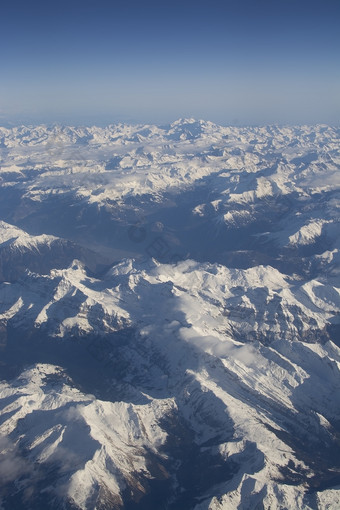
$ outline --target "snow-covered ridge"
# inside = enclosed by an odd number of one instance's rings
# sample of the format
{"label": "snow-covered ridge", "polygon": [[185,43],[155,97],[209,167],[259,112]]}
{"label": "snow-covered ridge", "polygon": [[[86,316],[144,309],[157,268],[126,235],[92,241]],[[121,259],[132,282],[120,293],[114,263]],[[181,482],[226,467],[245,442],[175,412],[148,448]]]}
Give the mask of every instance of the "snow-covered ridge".
{"label": "snow-covered ridge", "polygon": [[[62,192],[65,187],[73,189],[79,196],[103,205],[106,200],[116,200],[128,194],[155,193],[173,187],[189,185],[207,175],[225,170],[221,175],[224,181],[229,173],[236,175],[236,171],[256,174],[254,191],[246,188],[251,182],[241,180],[230,188],[230,201],[251,202],[253,194],[258,198],[279,193],[286,194],[294,187],[301,191],[312,184],[311,176],[318,184],[318,189],[324,188],[323,163],[327,162],[327,175],[337,170],[339,162],[338,130],[326,126],[291,128],[268,127],[264,128],[241,128],[217,126],[210,122],[183,119],[166,127],[113,125],[106,128],[39,127],[35,128],[22,127],[9,130],[1,127],[2,145],[9,148],[7,155],[1,166],[1,174],[14,176],[25,174],[27,163],[35,169],[36,177],[33,181],[30,173],[29,197],[36,199],[39,193],[43,197],[47,189]],[[268,157],[277,165],[267,177],[261,177],[261,170],[269,169]],[[294,183],[297,167],[302,170],[298,185]],[[334,183],[335,177],[327,182],[329,187]],[[306,171],[306,164],[312,167]]]}
{"label": "snow-covered ridge", "polygon": [[[13,403],[2,408],[4,419],[0,431],[22,443],[18,436],[18,418],[25,438],[26,458],[22,473],[26,485],[31,482],[25,467],[32,461],[43,467],[59,464],[62,453],[67,452],[61,468],[68,478],[58,477],[57,494],[61,491],[80,509],[94,508],[91,497],[99,503],[106,497],[119,508],[124,504],[126,485],[147,495],[149,479],[171,479],[173,466],[167,460],[167,446],[174,432],[165,417],[174,425],[181,415],[202,451],[234,465],[235,476],[219,485],[218,493],[223,494],[223,508],[236,509],[246,494],[250,501],[262,501],[266,509],[277,493],[277,505],[315,509],[303,487],[304,479],[318,479],[325,474],[295,451],[295,441],[306,428],[317,451],[321,440],[335,448],[334,437],[340,401],[340,351],[327,335],[326,326],[335,319],[340,306],[339,289],[316,281],[305,282],[295,281],[270,267],[257,267],[247,270],[231,270],[221,266],[187,261],[174,266],[152,262],[142,264],[127,260],[115,266],[100,280],[88,276],[81,263],[76,261],[66,270],[55,270],[46,276],[29,275],[23,282],[0,285],[1,323],[8,327],[9,343],[14,330],[29,332],[21,345],[30,350],[39,331],[43,331],[60,356],[69,343],[76,359],[88,356],[87,382],[98,369],[107,387],[100,391],[95,377],[90,396],[81,392],[53,366],[39,365],[22,374],[13,384],[3,384],[0,390],[1,397]],[[121,392],[133,400],[134,404],[103,402],[99,395],[109,390],[115,394]],[[205,498],[212,508],[220,508],[212,489],[207,488]],[[78,378],[76,365],[65,353],[68,374]],[[338,469],[336,462],[329,458],[326,470]],[[38,413],[51,417],[39,426]],[[75,426],[83,439],[74,442]],[[290,476],[296,481],[289,486]],[[61,337],[68,344],[59,344]]]}
{"label": "snow-covered ridge", "polygon": [[[159,300],[166,314],[150,315],[153,321],[161,327],[165,319],[170,323],[185,315],[181,322],[190,324],[193,329],[205,331],[211,320],[205,317],[205,312],[212,316],[217,343],[220,338],[233,338],[246,343],[257,339],[267,343],[276,339],[297,340],[303,339],[307,342],[322,341],[327,339],[326,327],[329,321],[334,322],[340,306],[339,288],[315,280],[305,282],[286,277],[274,268],[261,266],[246,270],[228,269],[222,266],[208,264],[202,265],[192,261],[181,262],[175,266],[153,263],[154,267],[127,260],[112,268],[102,281],[87,275],[82,263],[76,261],[66,270],[53,270],[49,276],[27,275],[24,280],[11,286],[4,284],[0,289],[2,312],[0,319],[8,316],[8,311],[20,299],[21,306],[17,311],[21,324],[23,320],[32,321],[37,326],[48,324],[48,335],[64,336],[71,330],[80,333],[114,331],[128,325],[144,324],[150,307],[159,293]],[[91,313],[91,308],[98,308],[97,316]]]}
{"label": "snow-covered ridge", "polygon": [[[225,246],[224,237],[228,238],[227,251],[246,249],[251,245],[256,253],[261,253],[261,263],[266,262],[266,253],[275,258],[279,249],[285,249],[285,257],[294,256],[300,259],[306,256],[321,255],[323,246],[325,252],[339,250],[339,185],[339,129],[328,126],[281,127],[277,126],[243,128],[218,126],[210,122],[191,119],[181,119],[168,126],[136,125],[112,125],[105,128],[46,126],[0,129],[3,149],[0,164],[0,216],[10,223],[24,228],[37,226],[36,216],[43,222],[40,234],[66,235],[55,226],[54,214],[67,225],[67,237],[84,241],[87,246],[97,242],[102,222],[106,221],[105,231],[130,227],[129,223],[142,223],[153,217],[157,223],[161,217],[165,230],[181,249],[195,259],[206,260],[209,254],[187,244],[186,230],[196,228],[201,236],[202,227],[214,233],[221,244]],[[250,242],[245,245],[230,246],[228,232],[243,228]],[[321,264],[317,258],[303,262],[305,273]],[[104,234],[99,243],[110,249],[118,243]],[[125,255],[135,256],[136,246],[125,244]],[[217,261],[228,264],[230,259],[220,249]],[[173,208],[179,204],[184,218],[178,220]],[[94,240],[91,229],[96,229]],[[54,213],[50,217],[51,203]]]}
{"label": "snow-covered ridge", "polygon": [[218,510],[288,509],[327,510],[339,507],[340,341],[339,130],[329,126],[222,127],[203,120],[181,119],[165,126],[119,124],[106,127],[28,126],[0,130],[0,508],[6,510],[25,508],[103,510],[121,509]]}
{"label": "snow-covered ridge", "polygon": [[73,242],[51,235],[42,234],[40,235],[32,235],[13,225],[0,220],[0,281],[15,281],[21,278],[25,274],[29,272],[48,272],[53,268],[64,267],[70,264],[74,257],[80,257],[87,266],[93,269],[100,266],[102,257],[96,256],[89,250],[84,249]]}
{"label": "snow-covered ridge", "polygon": [[49,245],[59,239],[54,236],[44,234],[35,236],[30,235],[21,229],[7,223],[3,221],[0,221],[0,247],[6,245],[11,245],[16,248],[27,249],[38,249],[40,245]]}
{"label": "snow-covered ridge", "polygon": [[[123,505],[124,488],[128,487],[142,495],[147,492],[148,482],[154,475],[158,459],[158,448],[166,441],[166,433],[158,426],[158,419],[171,411],[174,405],[172,399],[158,400],[154,399],[143,405],[134,405],[122,402],[112,403],[95,399],[93,395],[86,395],[75,389],[60,367],[39,364],[21,373],[14,388],[6,384],[0,384],[0,392],[1,398],[11,402],[4,408],[4,413],[12,413],[12,419],[6,421],[1,430],[2,435],[10,436],[15,433],[19,420],[23,426],[27,455],[22,457],[16,441],[2,437],[0,443],[3,450],[7,450],[7,461],[0,453],[0,469],[4,477],[3,481],[9,485],[21,476],[23,487],[28,488],[31,483],[34,497],[39,498],[35,491],[36,479],[43,483],[42,470],[47,478],[51,470],[60,469],[60,478],[53,488],[46,485],[47,496],[42,498],[47,506],[53,505],[53,499],[64,497],[79,508],[87,509],[91,504],[91,500],[98,498],[117,508]],[[99,482],[98,490],[93,486]],[[144,473],[144,481],[139,473]]]}

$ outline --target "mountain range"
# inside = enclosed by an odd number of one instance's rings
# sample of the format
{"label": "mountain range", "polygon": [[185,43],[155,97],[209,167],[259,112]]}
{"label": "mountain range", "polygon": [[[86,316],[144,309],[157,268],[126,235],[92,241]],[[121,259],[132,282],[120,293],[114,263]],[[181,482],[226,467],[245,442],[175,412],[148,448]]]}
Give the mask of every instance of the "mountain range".
{"label": "mountain range", "polygon": [[340,505],[340,292],[339,270],[340,230],[339,128],[324,125],[306,126],[225,127],[192,119],[181,119],[167,126],[118,124],[106,127],[24,126],[0,130],[0,509],[169,510],[337,509]]}

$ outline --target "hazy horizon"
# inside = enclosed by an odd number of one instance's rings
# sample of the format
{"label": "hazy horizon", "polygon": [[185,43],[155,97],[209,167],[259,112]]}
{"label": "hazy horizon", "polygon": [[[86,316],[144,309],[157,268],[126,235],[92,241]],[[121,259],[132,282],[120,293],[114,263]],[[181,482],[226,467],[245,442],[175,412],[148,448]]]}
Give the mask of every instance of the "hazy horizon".
{"label": "hazy horizon", "polygon": [[20,1],[4,6],[0,23],[1,59],[2,77],[0,81],[0,123],[33,123],[96,124],[101,125],[118,122],[166,124],[182,117],[210,120],[222,125],[307,124],[320,123],[338,125],[340,120],[340,68],[339,64],[340,36],[339,30],[340,4],[335,0],[302,2],[258,0],[226,1],[171,3],[101,0],[95,4],[89,1],[60,2],[48,4],[35,0],[29,4]]}

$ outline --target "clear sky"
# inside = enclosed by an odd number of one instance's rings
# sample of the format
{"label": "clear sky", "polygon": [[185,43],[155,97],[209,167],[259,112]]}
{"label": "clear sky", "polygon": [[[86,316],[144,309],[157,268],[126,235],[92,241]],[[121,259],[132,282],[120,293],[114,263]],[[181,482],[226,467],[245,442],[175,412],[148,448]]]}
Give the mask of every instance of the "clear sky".
{"label": "clear sky", "polygon": [[318,123],[340,124],[340,0],[181,0],[80,0],[2,0],[0,12],[0,123],[7,119],[34,122],[65,122],[73,124],[92,123],[102,124],[119,121],[167,123],[181,117],[203,118],[223,124]]}

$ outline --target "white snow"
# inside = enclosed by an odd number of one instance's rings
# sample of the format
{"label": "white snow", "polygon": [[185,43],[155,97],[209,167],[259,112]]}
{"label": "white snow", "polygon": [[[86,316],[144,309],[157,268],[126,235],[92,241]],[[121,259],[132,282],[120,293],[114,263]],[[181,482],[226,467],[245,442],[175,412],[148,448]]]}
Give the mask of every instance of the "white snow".
{"label": "white snow", "polygon": [[[339,145],[337,128],[323,126],[235,128],[192,119],[181,119],[166,127],[117,125],[85,128],[53,126],[0,128],[0,138],[5,149],[0,168],[1,187],[20,193],[20,206],[12,213],[18,224],[33,207],[48,207],[49,201],[65,197],[84,208],[128,218],[134,207],[143,210],[144,199],[160,205],[167,194],[198,190],[196,203],[189,203],[195,218],[207,222],[220,233],[249,228],[249,240],[297,254],[319,247],[306,262],[321,268],[320,276],[287,275],[268,264],[255,263],[248,269],[234,269],[218,264],[185,260],[174,265],[123,259],[99,279],[88,275],[82,262],[75,259],[71,266],[42,275],[29,273],[15,283],[0,284],[0,328],[22,327],[27,333],[21,341],[28,347],[35,331],[44,332],[46,342],[70,342],[72,338],[81,341],[91,335],[103,344],[108,337],[132,331],[128,339],[105,354],[105,362],[117,363],[107,371],[113,379],[121,368],[125,396],[112,401],[101,397],[95,383],[92,395],[78,388],[60,367],[42,362],[31,366],[11,381],[0,381],[0,436],[7,458],[0,457],[0,475],[5,473],[8,484],[20,476],[20,487],[30,488],[41,470],[57,466],[61,474],[48,489],[57,497],[67,498],[81,509],[90,510],[102,504],[99,493],[104,494],[112,508],[124,507],[124,490],[146,495],[148,482],[158,472],[167,480],[169,460],[166,447],[170,432],[165,423],[174,425],[178,416],[186,423],[197,448],[219,454],[224,462],[235,462],[237,469],[198,499],[195,510],[278,509],[334,509],[340,507],[339,486],[307,494],[307,481],[317,474],[317,467],[307,459],[323,443],[326,454],[337,442],[340,402],[340,349],[330,340],[329,325],[339,326],[340,295],[339,284]],[[37,251],[43,244],[51,247],[58,237],[43,234],[35,236],[0,220],[0,247]],[[312,443],[305,457],[301,440],[306,434]],[[206,195],[198,193],[203,185],[208,187]]]}

